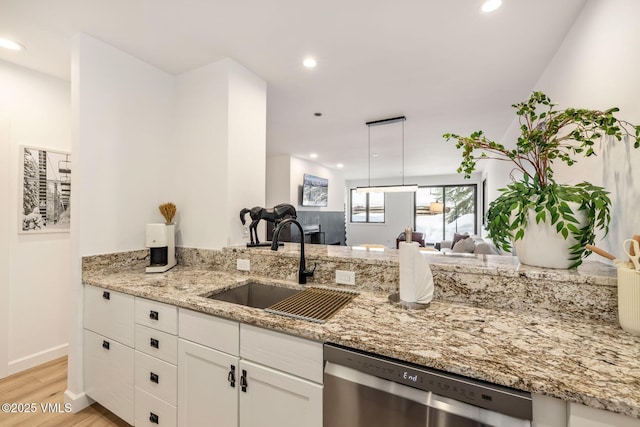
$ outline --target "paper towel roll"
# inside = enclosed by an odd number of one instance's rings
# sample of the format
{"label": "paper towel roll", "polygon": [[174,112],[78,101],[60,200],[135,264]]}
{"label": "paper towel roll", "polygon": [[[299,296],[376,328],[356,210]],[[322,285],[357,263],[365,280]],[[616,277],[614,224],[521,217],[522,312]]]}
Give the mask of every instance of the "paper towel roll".
{"label": "paper towel roll", "polygon": [[428,263],[419,250],[419,246],[417,242],[410,243],[400,242],[399,247],[400,289],[399,296],[402,301],[410,303],[420,303],[424,304],[428,303],[432,300],[434,287],[432,274]]}

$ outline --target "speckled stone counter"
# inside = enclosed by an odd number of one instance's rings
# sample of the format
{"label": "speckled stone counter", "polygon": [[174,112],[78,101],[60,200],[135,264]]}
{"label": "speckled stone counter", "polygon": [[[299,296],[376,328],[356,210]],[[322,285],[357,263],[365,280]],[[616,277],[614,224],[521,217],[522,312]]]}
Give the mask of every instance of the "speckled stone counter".
{"label": "speckled stone counter", "polygon": [[[491,382],[640,418],[640,337],[634,337],[623,331],[615,321],[580,314],[580,310],[524,310],[451,300],[462,297],[452,287],[451,296],[442,291],[425,311],[408,311],[388,302],[388,285],[371,289],[367,285],[373,274],[362,280],[361,294],[323,325],[266,313],[262,310],[208,299],[206,295],[253,280],[295,287],[291,280],[267,279],[260,264],[268,265],[272,253],[254,249],[226,248],[222,251],[181,250],[181,265],[163,274],[144,274],[145,251],[130,253],[131,257],[112,255],[84,258],[83,263],[83,283],[94,285],[324,342],[331,342]],[[439,259],[431,260],[436,283],[449,275],[456,284],[468,282],[464,289],[474,285],[485,292],[508,291],[514,283],[531,281],[525,288],[540,281],[555,284],[555,293],[566,294],[562,286],[567,283],[569,288],[584,286],[615,289],[615,270],[604,264],[595,263],[575,272],[544,270],[516,266],[511,258],[499,260],[477,257],[461,260],[437,255],[429,255]],[[318,254],[309,249],[310,262],[332,263],[334,269],[344,263],[358,264],[366,276],[364,265],[370,264],[397,270],[397,256],[390,251],[374,254],[330,254],[332,247],[323,247]],[[284,259],[294,260],[295,248],[291,248],[290,258],[285,250],[272,261],[271,275],[287,274],[286,267],[272,268]],[[251,261],[252,274],[235,272],[235,258],[249,256]],[[545,306],[546,302],[536,301],[536,295],[523,295],[520,303]],[[505,278],[506,289],[499,283],[491,290],[491,280],[482,277]],[[398,282],[388,273],[389,284]]]}

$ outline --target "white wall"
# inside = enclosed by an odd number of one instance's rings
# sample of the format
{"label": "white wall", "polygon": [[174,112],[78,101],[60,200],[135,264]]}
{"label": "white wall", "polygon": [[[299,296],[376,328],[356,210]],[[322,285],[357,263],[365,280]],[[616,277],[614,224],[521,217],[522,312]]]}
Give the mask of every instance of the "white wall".
{"label": "white wall", "polygon": [[179,231],[177,244],[181,246],[203,248],[220,248],[245,241],[239,215],[241,208],[264,204],[265,197],[266,117],[266,82],[233,60],[226,59],[183,74],[176,78],[176,141],[179,147],[176,157],[177,174],[175,179],[178,189],[176,196],[179,213]]}
{"label": "white wall", "polygon": [[266,198],[266,108],[267,103],[266,82],[253,73],[234,61],[228,59],[224,61],[229,70],[228,140],[227,171],[227,192],[226,205],[227,209],[226,224],[221,224],[228,234],[227,240],[218,247],[237,244],[245,241],[242,224],[239,219],[239,213],[241,209],[248,206],[252,203],[257,203],[264,206]]}
{"label": "white wall", "polygon": [[[291,204],[295,205],[297,210],[308,211],[317,211],[338,212],[344,210],[345,193],[344,188],[345,181],[340,172],[325,167],[316,163],[308,161],[295,157],[291,157],[290,170],[290,190]],[[303,180],[305,173],[328,179],[328,198],[326,207],[310,207],[301,205],[302,199],[301,199]]]}
{"label": "white wall", "polygon": [[[353,246],[364,244],[381,244],[395,249],[397,236],[408,226],[414,227],[415,223],[414,216],[414,193],[385,193],[385,223],[380,224],[370,223],[350,223],[349,201],[346,205],[347,215],[347,244]],[[405,177],[405,182],[422,186],[435,185],[463,185],[476,184],[478,205],[477,218],[479,229],[482,223],[482,176],[481,172],[475,172],[470,179],[464,179],[462,174],[450,175],[439,175],[415,177]],[[347,198],[350,194],[350,190],[360,186],[369,186],[369,180],[352,180],[345,183]],[[371,180],[371,185],[386,185],[389,181],[384,180]]]}
{"label": "white wall", "polygon": [[[9,279],[10,265],[10,253],[9,244],[11,233],[10,220],[11,216],[9,212],[13,206],[18,210],[17,201],[7,203],[10,209],[0,209],[0,378],[5,378],[8,374],[9,352],[10,292],[10,283]],[[10,133],[10,124],[8,119],[0,117],[0,199],[5,200],[9,200],[11,176],[10,172],[11,158]]]}
{"label": "white wall", "polygon": [[[634,18],[640,15],[640,3],[635,0],[589,0],[556,54],[533,89],[543,91],[561,108],[572,107],[602,109],[616,106],[621,109],[618,117],[640,125],[640,105],[637,100],[640,95],[640,53],[640,31]],[[603,241],[596,241],[596,245],[618,255],[622,253],[622,241],[640,231],[640,215],[635,202],[640,199],[640,151],[631,149],[629,144],[606,141],[597,150],[598,156],[580,160],[574,166],[568,167],[561,162],[554,163],[555,177],[558,182],[573,184],[586,180],[596,185],[604,186],[611,193],[612,207],[612,218],[609,235]],[[494,189],[507,183],[509,169],[503,164],[491,166],[490,178],[492,195],[497,195]],[[502,140],[513,143],[518,134],[515,122]],[[592,259],[603,260],[593,254]]]}
{"label": "white wall", "polygon": [[[271,206],[281,203],[289,203],[295,206],[297,210],[310,211],[340,212],[344,210],[346,198],[344,178],[340,172],[323,166],[319,164],[295,157],[285,156],[270,156],[267,160],[266,180],[267,186],[267,205]],[[326,207],[310,207],[301,205],[301,196],[304,173],[328,179],[328,202]]]}
{"label": "white wall", "polygon": [[71,240],[71,297],[74,311],[70,338],[68,384],[65,399],[76,411],[89,404],[84,394],[82,343],[83,295],[81,273],[81,256],[140,249],[145,245],[145,223],[164,221],[157,208],[161,203],[173,200],[175,169],[173,160],[177,148],[173,142],[173,107],[174,77],[108,45],[83,34],[78,34],[73,38],[72,61],[72,92],[74,183],[71,202],[72,211]]}
{"label": "white wall", "polygon": [[69,234],[65,233],[26,235],[18,233],[19,195],[19,145],[28,145],[64,151],[71,151],[69,83],[0,60],[0,117],[4,117],[0,132],[0,143],[2,147],[2,176],[0,180],[0,194],[5,202],[0,239],[2,243],[0,277],[0,311],[2,316],[0,330],[0,377],[31,367],[48,360],[64,355],[67,350],[70,303],[68,298],[69,288]]}
{"label": "white wall", "polygon": [[74,154],[79,172],[74,195],[79,202],[72,205],[78,216],[80,256],[140,249],[145,245],[145,223],[164,221],[158,210],[158,205],[172,200],[174,193],[175,164],[172,160],[177,150],[173,137],[173,109],[174,77],[89,36],[79,35],[78,40],[78,81],[71,81],[77,86],[77,116],[73,119],[78,128],[78,140],[74,145]]}

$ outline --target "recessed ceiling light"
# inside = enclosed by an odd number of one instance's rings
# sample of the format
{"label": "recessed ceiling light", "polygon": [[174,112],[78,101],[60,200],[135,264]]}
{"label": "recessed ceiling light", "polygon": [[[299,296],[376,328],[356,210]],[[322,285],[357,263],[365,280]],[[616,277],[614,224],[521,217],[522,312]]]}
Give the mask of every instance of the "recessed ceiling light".
{"label": "recessed ceiling light", "polygon": [[374,157],[374,158],[379,156],[379,154],[378,153],[374,153],[373,152],[372,157]]}
{"label": "recessed ceiling light", "polygon": [[303,64],[305,67],[309,68],[313,68],[317,65],[317,61],[314,58],[308,57],[304,59]]}
{"label": "recessed ceiling light", "polygon": [[341,163],[339,163],[335,166],[338,168],[342,168],[345,166]]}
{"label": "recessed ceiling light", "polygon": [[498,9],[502,4],[502,0],[487,0],[482,4],[481,9],[481,11],[485,13],[493,12],[494,11]]}
{"label": "recessed ceiling light", "polygon": [[314,159],[318,157],[318,154],[316,153],[312,153],[308,156],[313,159]]}
{"label": "recessed ceiling light", "polygon": [[24,46],[12,40],[7,39],[3,38],[0,38],[0,47],[1,47],[12,50],[17,51],[24,49]]}

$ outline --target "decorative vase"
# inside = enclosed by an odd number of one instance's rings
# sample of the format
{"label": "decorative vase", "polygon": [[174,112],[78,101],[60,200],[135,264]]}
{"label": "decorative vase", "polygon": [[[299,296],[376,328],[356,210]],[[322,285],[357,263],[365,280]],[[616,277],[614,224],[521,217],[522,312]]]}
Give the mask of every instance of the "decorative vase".
{"label": "decorative vase", "polygon": [[[536,212],[531,208],[528,213],[527,224],[523,238],[514,242],[514,247],[518,258],[521,263],[527,265],[546,268],[563,269],[568,269],[575,261],[569,260],[572,246],[576,245],[577,241],[570,233],[566,240],[561,234],[556,231],[556,225],[551,225],[548,215],[545,221],[536,224]],[[575,214],[574,217],[579,221],[576,225],[579,229],[583,228],[587,223],[586,212],[578,210],[579,205],[574,203],[568,203]]]}

